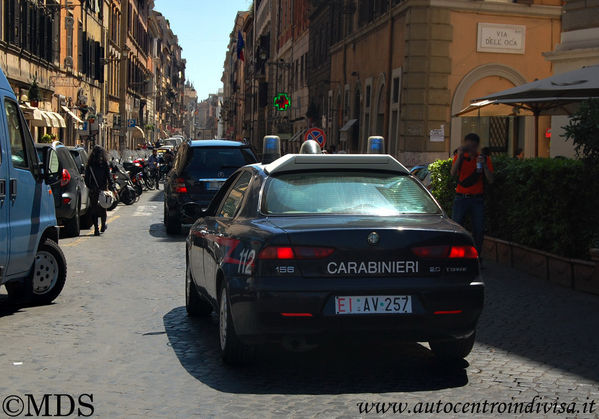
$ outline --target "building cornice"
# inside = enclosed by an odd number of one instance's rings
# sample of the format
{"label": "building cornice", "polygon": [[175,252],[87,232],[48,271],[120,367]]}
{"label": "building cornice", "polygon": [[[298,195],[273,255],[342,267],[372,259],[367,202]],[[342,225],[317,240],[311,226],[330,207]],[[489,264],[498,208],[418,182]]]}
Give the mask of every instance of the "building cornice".
{"label": "building cornice", "polygon": [[344,45],[359,41],[375,30],[389,22],[391,18],[394,18],[405,13],[411,8],[415,8],[422,7],[450,9],[452,11],[462,11],[486,14],[492,14],[504,16],[519,16],[552,19],[560,18],[562,14],[562,6],[528,5],[513,3],[501,3],[464,0],[406,0],[393,8],[388,12],[356,31],[337,43],[331,46],[330,53],[335,53],[342,49]]}
{"label": "building cornice", "polygon": [[587,59],[592,58],[596,59],[599,58],[599,48],[586,48],[582,49],[562,50],[547,52],[542,54],[548,61],[553,62],[558,62],[576,60]]}

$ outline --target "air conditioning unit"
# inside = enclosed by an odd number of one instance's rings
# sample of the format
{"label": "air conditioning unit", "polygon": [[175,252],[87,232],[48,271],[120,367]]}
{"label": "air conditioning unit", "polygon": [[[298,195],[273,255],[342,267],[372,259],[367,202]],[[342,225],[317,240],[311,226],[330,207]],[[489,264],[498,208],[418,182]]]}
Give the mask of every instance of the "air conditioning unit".
{"label": "air conditioning unit", "polygon": [[64,67],[68,69],[72,69],[73,67],[73,60],[72,56],[66,56],[64,60]]}

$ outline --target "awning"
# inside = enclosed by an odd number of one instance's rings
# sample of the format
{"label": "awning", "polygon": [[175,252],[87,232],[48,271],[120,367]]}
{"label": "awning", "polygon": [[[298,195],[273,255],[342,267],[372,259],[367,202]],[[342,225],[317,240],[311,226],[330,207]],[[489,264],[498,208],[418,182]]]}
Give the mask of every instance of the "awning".
{"label": "awning", "polygon": [[307,129],[308,128],[303,128],[294,134],[292,138],[291,137],[290,142],[301,141],[302,136],[306,133]]}
{"label": "awning", "polygon": [[33,126],[41,126],[34,123],[42,123],[42,120],[45,124],[45,120],[43,117],[41,112],[38,108],[30,106],[29,103],[26,102],[20,105],[21,110],[22,110],[26,120],[31,121]]}
{"label": "awning", "polygon": [[40,116],[41,114],[41,119],[37,120],[32,120],[32,126],[43,127],[53,127],[54,123],[54,122],[51,118],[46,111],[39,110]]}
{"label": "awning", "polygon": [[131,128],[133,138],[140,138],[145,139],[145,134],[142,128],[138,126],[136,126]]}
{"label": "awning", "polygon": [[66,128],[66,124],[63,117],[59,114],[54,112],[48,111],[42,111],[48,117],[51,122],[51,126],[55,128]]}
{"label": "awning", "polygon": [[340,130],[340,132],[345,132],[349,131],[352,127],[358,120],[356,119],[350,119]]}
{"label": "awning", "polygon": [[85,122],[82,120],[73,112],[67,107],[66,106],[62,106],[62,110],[68,115],[72,118],[75,123],[82,124]]}

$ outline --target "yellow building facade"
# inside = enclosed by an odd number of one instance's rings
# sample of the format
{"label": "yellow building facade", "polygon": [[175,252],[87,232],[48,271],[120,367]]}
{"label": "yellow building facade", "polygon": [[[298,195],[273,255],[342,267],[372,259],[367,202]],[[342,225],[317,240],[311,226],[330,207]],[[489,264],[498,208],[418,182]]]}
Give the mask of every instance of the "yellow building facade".
{"label": "yellow building facade", "polygon": [[[483,147],[489,147],[492,153],[513,155],[521,148],[528,157],[535,154],[534,124],[531,117],[511,116],[457,118],[453,116],[475,99],[498,91],[551,75],[553,66],[541,54],[552,49],[560,41],[561,0],[537,0],[524,4],[508,2],[463,0],[407,0],[400,2],[391,2],[377,11],[365,9],[361,1],[346,2],[347,15],[342,23],[343,39],[331,47],[331,90],[329,94],[333,124],[332,141],[340,150],[364,152],[368,135],[381,135],[387,138],[387,151],[397,156],[408,166],[449,157],[467,132],[480,133]],[[543,136],[545,130],[541,128],[538,140],[540,156],[549,155],[549,147]],[[549,127],[549,121],[541,120],[542,128]]]}

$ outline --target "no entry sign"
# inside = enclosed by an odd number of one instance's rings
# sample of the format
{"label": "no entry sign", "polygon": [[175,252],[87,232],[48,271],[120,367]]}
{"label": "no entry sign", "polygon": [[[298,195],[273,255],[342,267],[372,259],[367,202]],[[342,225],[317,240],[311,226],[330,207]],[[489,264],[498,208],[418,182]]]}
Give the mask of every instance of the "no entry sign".
{"label": "no entry sign", "polygon": [[318,128],[310,128],[306,133],[304,137],[304,141],[311,140],[317,141],[322,149],[325,146],[326,142],[326,135],[324,131],[322,129]]}

